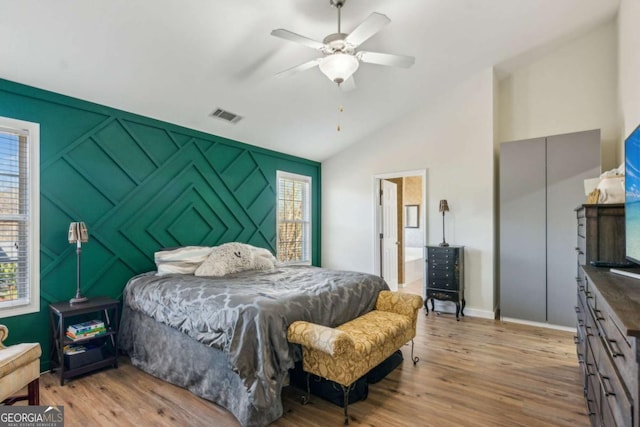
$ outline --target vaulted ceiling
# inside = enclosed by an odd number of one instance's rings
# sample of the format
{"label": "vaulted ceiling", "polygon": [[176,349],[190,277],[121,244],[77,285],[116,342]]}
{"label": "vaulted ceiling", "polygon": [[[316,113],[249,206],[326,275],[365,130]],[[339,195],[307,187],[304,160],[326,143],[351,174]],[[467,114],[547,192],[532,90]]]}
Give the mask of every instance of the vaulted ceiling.
{"label": "vaulted ceiling", "polygon": [[[285,78],[274,78],[276,73],[320,56],[316,50],[270,36],[271,29],[283,28],[319,41],[337,30],[337,15],[329,0],[253,0],[231,1],[209,0],[120,0],[98,1],[74,0],[0,0],[0,77],[166,121],[251,144],[315,160],[323,160],[430,101],[432,97],[469,75],[543,47],[548,48],[614,18],[620,0],[348,0],[342,11],[342,31],[348,33],[374,11],[387,15],[392,22],[360,46],[366,50],[415,56],[415,65],[407,70],[363,63],[355,74],[358,89],[344,93],[316,68]],[[233,125],[209,116],[218,107],[243,116],[242,120]]]}

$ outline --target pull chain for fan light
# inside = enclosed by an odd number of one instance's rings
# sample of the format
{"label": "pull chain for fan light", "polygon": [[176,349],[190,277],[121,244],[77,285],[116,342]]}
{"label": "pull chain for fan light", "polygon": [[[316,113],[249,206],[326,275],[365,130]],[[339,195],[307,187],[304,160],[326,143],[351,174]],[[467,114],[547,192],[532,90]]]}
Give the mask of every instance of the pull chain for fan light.
{"label": "pull chain for fan light", "polygon": [[[344,108],[342,104],[338,107],[338,112],[341,113],[344,111]],[[337,129],[338,132],[342,131],[341,130],[340,120],[338,120]]]}

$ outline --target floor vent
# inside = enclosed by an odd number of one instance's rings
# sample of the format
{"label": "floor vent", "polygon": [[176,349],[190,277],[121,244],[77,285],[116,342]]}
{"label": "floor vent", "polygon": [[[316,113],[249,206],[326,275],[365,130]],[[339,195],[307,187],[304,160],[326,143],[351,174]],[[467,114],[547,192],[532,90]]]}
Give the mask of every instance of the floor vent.
{"label": "floor vent", "polygon": [[243,118],[240,116],[225,110],[218,108],[212,113],[211,112],[211,116],[234,124],[241,120]]}

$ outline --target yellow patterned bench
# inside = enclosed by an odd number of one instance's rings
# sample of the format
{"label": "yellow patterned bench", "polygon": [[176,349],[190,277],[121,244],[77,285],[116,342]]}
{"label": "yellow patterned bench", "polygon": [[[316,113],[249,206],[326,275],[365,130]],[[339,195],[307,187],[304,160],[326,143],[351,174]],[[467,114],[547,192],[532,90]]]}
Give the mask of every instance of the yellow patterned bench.
{"label": "yellow patterned bench", "polygon": [[[348,424],[348,396],[351,385],[409,341],[412,342],[411,358],[415,366],[419,358],[413,356],[413,339],[416,334],[417,313],[424,301],[417,295],[388,291],[380,291],[374,310],[335,328],[331,328],[304,321],[293,322],[288,329],[288,341],[302,345],[303,355],[303,370],[308,374],[313,374],[341,384],[344,394],[344,406],[345,424]],[[307,398],[309,394],[308,378],[307,376]]]}

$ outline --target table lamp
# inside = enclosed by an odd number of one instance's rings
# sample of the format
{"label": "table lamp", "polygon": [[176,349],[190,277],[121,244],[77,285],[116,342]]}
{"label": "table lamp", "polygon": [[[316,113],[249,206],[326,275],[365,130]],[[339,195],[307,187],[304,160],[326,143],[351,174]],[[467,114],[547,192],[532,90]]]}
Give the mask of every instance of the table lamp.
{"label": "table lamp", "polygon": [[82,296],[80,288],[81,266],[81,243],[85,243],[88,242],[88,231],[84,222],[72,222],[69,227],[68,238],[70,244],[76,243],[77,265],[77,288],[75,297],[69,300],[70,304],[75,304],[88,301],[87,297]]}
{"label": "table lamp", "polygon": [[443,242],[438,245],[442,247],[447,247],[450,245],[446,242],[445,237],[445,212],[449,212],[449,208],[447,200],[444,199],[439,201],[439,210],[442,214],[443,220]]}

